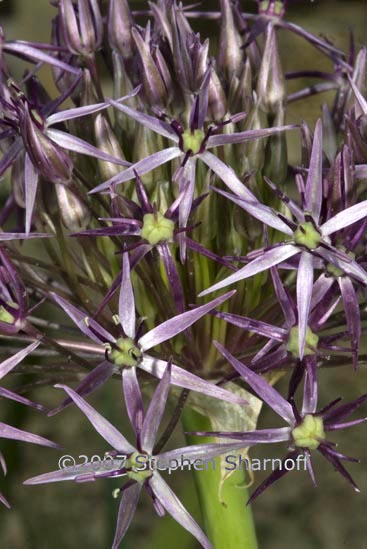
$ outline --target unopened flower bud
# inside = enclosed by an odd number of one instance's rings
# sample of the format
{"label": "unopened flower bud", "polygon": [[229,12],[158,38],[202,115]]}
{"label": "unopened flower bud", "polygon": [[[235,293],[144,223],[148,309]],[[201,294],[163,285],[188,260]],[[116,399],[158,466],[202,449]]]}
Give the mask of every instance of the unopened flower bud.
{"label": "unopened flower bud", "polygon": [[266,42],[257,83],[257,93],[261,107],[267,112],[275,114],[280,104],[284,103],[286,96],[286,92],[284,75],[281,66],[275,31],[273,24],[268,24],[266,34]]}
{"label": "unopened flower bud", "polygon": [[93,56],[96,51],[100,48],[103,36],[103,24],[101,15],[97,0],[78,0],[78,10],[76,11],[72,0],[60,0],[60,19],[62,26],[66,44],[70,52],[87,58]]}
{"label": "unopened flower bud", "polygon": [[[95,119],[95,132],[97,145],[100,150],[122,160],[125,158],[116,136],[105,117],[101,114],[98,114]],[[102,177],[106,181],[121,172],[121,166],[109,162],[99,161],[99,165]]]}
{"label": "unopened flower bud", "polygon": [[240,35],[235,25],[230,0],[221,0],[220,3],[222,16],[221,20],[219,44],[218,57],[218,64],[222,73],[230,80],[233,74],[239,74],[241,70],[243,54],[241,47],[241,40]]}
{"label": "unopened flower bud", "polygon": [[58,184],[55,187],[59,210],[63,224],[69,231],[76,232],[85,229],[90,221],[91,215],[87,205],[68,188],[64,185]]}
{"label": "unopened flower bud", "polygon": [[[264,173],[273,181],[278,184],[283,184],[287,176],[288,166],[286,134],[285,132],[280,132],[270,137],[269,138],[266,147],[265,166]],[[285,114],[283,106],[280,104],[275,118],[273,124],[275,126],[283,126],[285,122]]]}
{"label": "unopened flower bud", "polygon": [[127,0],[110,0],[108,18],[108,40],[112,49],[117,51],[122,57],[125,60],[132,58],[134,50],[132,34],[131,31],[133,23],[132,15]]}

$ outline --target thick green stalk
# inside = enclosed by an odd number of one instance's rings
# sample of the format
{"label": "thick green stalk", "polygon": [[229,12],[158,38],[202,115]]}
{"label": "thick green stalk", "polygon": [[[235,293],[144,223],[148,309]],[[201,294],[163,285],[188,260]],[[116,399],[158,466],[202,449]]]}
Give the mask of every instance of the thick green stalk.
{"label": "thick green stalk", "polygon": [[[208,461],[208,470],[194,471],[195,480],[206,533],[214,548],[215,549],[258,549],[254,524],[250,506],[245,506],[249,496],[244,484],[245,480],[245,470],[237,470],[223,483],[220,502],[219,497],[219,491],[221,479],[221,469],[220,458],[215,459],[216,466],[215,470]],[[210,419],[196,412],[187,406],[183,414],[183,425],[185,431],[211,431]],[[212,438],[187,435],[187,441],[191,444],[214,442]]]}

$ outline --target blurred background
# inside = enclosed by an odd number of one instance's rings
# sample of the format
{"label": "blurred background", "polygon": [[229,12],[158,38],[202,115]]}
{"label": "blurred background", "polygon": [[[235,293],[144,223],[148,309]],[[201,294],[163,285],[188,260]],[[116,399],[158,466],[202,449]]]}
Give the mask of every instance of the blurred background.
{"label": "blurred background", "polygon": [[[73,409],[68,409],[61,414],[48,420],[36,413],[2,400],[0,416],[1,421],[50,438],[64,445],[65,450],[61,452],[19,443],[0,443],[9,467],[8,477],[0,479],[1,490],[11,502],[12,510],[0,509],[0,547],[16,549],[73,549],[79,547],[94,549],[108,548],[113,538],[118,502],[110,496],[117,483],[109,481],[84,484],[64,483],[35,487],[22,485],[23,480],[41,473],[56,469],[60,455],[102,455],[107,448],[82,415]],[[264,494],[253,506],[260,549],[282,549],[295,546],[299,549],[367,549],[367,459],[367,430],[363,425],[342,433],[340,451],[361,458],[361,463],[347,466],[362,492],[358,494],[322,459],[315,458],[315,466],[319,487],[314,489],[306,473],[296,472],[288,475]],[[348,50],[350,30],[354,32],[357,50],[367,42],[367,2],[363,0],[299,1],[289,8],[288,19],[316,34],[325,36],[341,49]],[[160,549],[173,546],[183,549],[195,549],[197,545],[193,538],[168,517],[159,520],[154,516],[150,500],[144,495],[140,503],[139,510],[121,547],[126,548]],[[50,22],[56,11],[47,0],[3,0],[0,4],[0,21],[7,38],[48,42],[50,33]],[[367,390],[367,367],[363,364],[356,378],[350,363],[347,368],[334,368],[321,372],[321,407],[341,394],[351,401]],[[299,38],[282,31],[279,35],[282,63],[286,71],[305,68],[332,70],[331,63],[315,49]],[[126,414],[121,401],[121,384],[117,381],[100,390],[90,401],[99,409],[108,410],[107,415],[117,427],[130,432],[125,420]],[[287,123],[293,123],[305,119],[311,126],[320,114],[321,101],[329,101],[331,97],[325,94],[322,99],[318,96],[289,105]],[[179,472],[168,480],[191,513],[200,521],[193,481],[190,472]],[[31,392],[30,397],[51,408],[62,399],[56,390],[44,388]],[[282,457],[283,449],[280,445],[271,449],[253,449],[252,457]],[[275,426],[272,414],[265,411],[260,417],[260,428]],[[218,28],[215,22],[205,22],[201,34],[215,36]],[[25,67],[23,62],[12,59],[10,63],[15,76],[20,78]],[[41,73],[44,82],[52,92],[51,73],[47,68]],[[15,388],[22,384],[24,374],[13,374],[10,385]],[[255,11],[255,2],[243,1],[241,6],[248,11]],[[204,9],[217,9],[217,1],[202,2]],[[290,82],[289,92],[311,82]],[[178,434],[174,443],[184,445],[184,439]],[[254,483],[260,482],[264,475],[258,473]]]}

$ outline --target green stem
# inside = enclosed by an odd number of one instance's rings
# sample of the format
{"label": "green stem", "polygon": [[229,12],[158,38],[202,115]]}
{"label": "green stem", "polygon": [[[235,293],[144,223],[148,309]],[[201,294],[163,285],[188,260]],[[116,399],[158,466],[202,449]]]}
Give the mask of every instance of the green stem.
{"label": "green stem", "polygon": [[[245,471],[238,469],[228,478],[224,482],[221,493],[222,503],[219,499],[219,491],[221,479],[221,469],[220,458],[215,458],[216,465],[215,469],[209,463],[208,470],[194,471],[194,476],[207,536],[215,549],[258,549],[254,524],[250,506],[245,506],[249,496],[245,487]],[[212,427],[209,419],[186,406],[183,415],[183,425],[185,431],[210,431]],[[187,435],[187,441],[192,444],[216,442],[213,438]]]}

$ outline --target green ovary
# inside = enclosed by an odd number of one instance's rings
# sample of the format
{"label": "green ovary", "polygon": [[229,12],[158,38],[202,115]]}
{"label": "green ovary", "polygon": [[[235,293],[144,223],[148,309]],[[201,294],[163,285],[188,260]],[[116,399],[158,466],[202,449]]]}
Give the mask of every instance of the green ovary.
{"label": "green ovary", "polygon": [[192,132],[188,129],[182,134],[183,144],[183,148],[185,152],[191,150],[193,154],[197,154],[200,150],[203,141],[205,137],[204,131],[196,129]]}
{"label": "green ovary", "polygon": [[143,220],[143,225],[141,235],[149,244],[154,245],[158,244],[159,242],[166,241],[172,239],[174,232],[174,222],[171,220],[165,217],[159,212],[155,214],[150,213],[144,215]]}
{"label": "green ovary", "polygon": [[0,306],[0,321],[7,324],[13,324],[15,320],[15,317],[10,313],[2,306]]}
{"label": "green ovary", "polygon": [[[147,478],[151,477],[153,473],[149,467],[149,461],[142,459],[144,455],[138,452],[134,452],[131,456],[126,462],[125,467],[133,469],[128,471],[127,472],[127,477],[137,482],[143,483]],[[140,458],[138,462],[138,458]]]}
{"label": "green ovary", "polygon": [[[287,349],[294,357],[299,358],[299,329],[296,325],[295,327],[291,328],[287,345]],[[306,333],[306,340],[304,352],[304,356],[310,355],[314,354],[318,344],[319,338],[308,326]]]}
{"label": "green ovary", "polygon": [[141,357],[142,353],[131,338],[119,338],[116,342],[117,349],[113,349],[111,352],[110,357],[116,366],[132,367],[136,365]]}
{"label": "green ovary", "polygon": [[314,249],[319,245],[321,238],[320,234],[311,222],[306,222],[298,226],[298,227],[294,233],[294,239],[297,245],[302,245],[309,249]]}
{"label": "green ovary", "polygon": [[320,444],[325,437],[324,427],[322,418],[317,416],[311,415],[310,414],[305,416],[301,424],[296,427],[292,432],[293,439],[296,446],[299,447],[312,449],[317,449]]}

